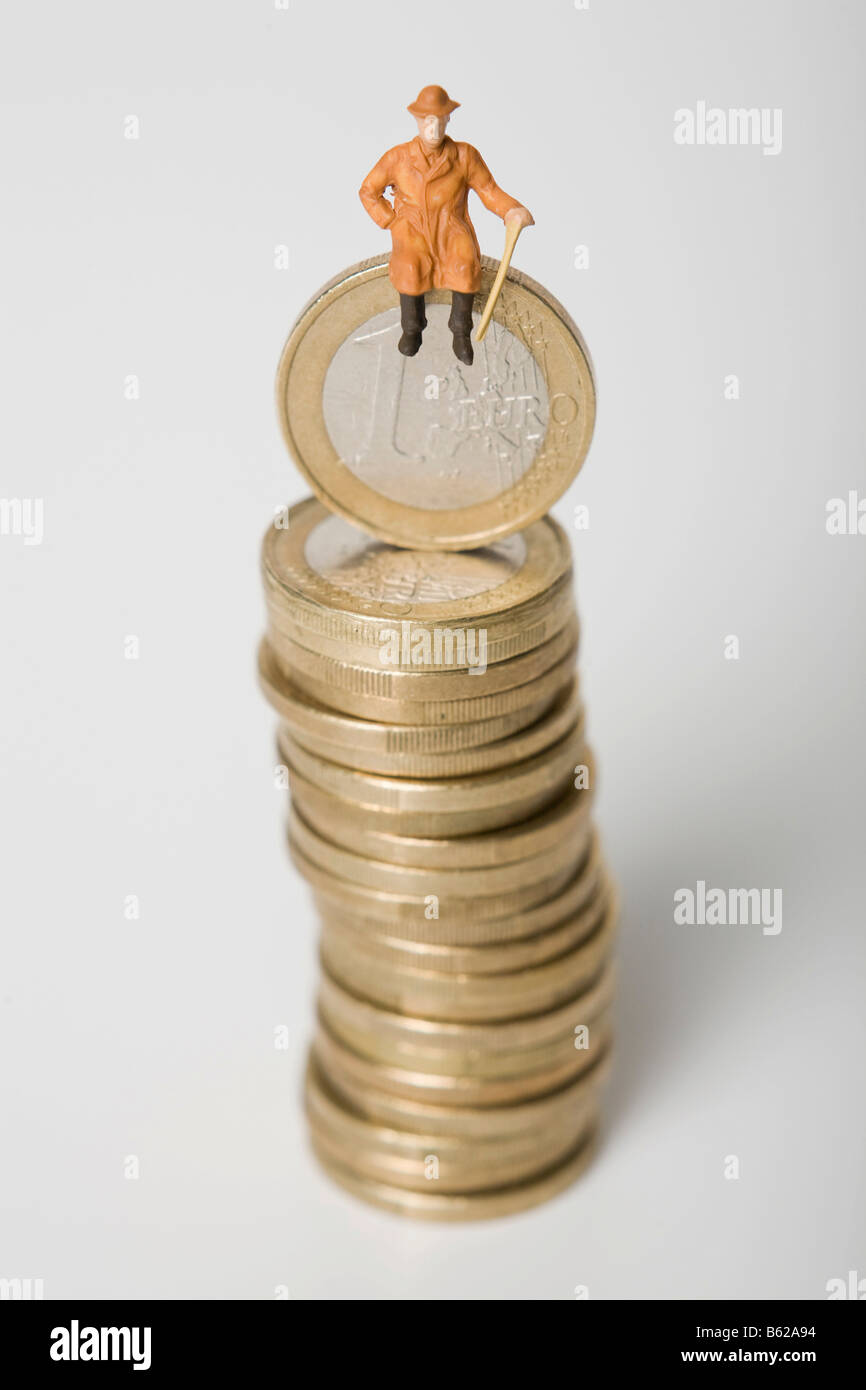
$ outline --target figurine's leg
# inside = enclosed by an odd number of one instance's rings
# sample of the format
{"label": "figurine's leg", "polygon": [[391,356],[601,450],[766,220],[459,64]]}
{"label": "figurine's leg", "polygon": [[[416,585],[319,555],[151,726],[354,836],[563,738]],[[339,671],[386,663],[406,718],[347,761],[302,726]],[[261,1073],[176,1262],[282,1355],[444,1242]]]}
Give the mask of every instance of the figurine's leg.
{"label": "figurine's leg", "polygon": [[453,291],[451,312],[449,318],[449,324],[453,337],[453,350],[456,357],[466,365],[473,365],[474,355],[471,341],[472,321],[474,294],[457,291]]}
{"label": "figurine's leg", "polygon": [[421,346],[423,329],[427,326],[424,295],[414,296],[400,294],[402,336],[398,344],[398,349],[404,356],[414,356]]}

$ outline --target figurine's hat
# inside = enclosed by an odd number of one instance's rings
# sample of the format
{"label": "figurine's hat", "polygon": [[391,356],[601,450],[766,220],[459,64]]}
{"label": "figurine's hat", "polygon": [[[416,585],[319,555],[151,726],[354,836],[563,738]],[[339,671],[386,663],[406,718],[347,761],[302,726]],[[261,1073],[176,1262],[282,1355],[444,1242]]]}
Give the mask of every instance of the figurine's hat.
{"label": "figurine's hat", "polygon": [[445,89],[437,85],[430,85],[425,87],[420,91],[416,100],[406,108],[410,113],[416,116],[434,115],[439,116],[448,115],[461,104],[450,99]]}

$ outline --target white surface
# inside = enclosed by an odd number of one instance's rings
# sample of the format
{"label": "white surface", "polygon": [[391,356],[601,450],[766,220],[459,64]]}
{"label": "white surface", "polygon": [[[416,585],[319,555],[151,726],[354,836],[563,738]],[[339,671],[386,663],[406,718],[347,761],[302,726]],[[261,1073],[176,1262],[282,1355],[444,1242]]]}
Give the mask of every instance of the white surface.
{"label": "white surface", "polygon": [[[402,3],[112,3],[10,9],[3,23],[3,496],[45,498],[45,543],[0,536],[4,596],[2,1082],[0,1277],[43,1277],[46,1296],[270,1297],[283,1284],[294,1298],[567,1299],[584,1283],[593,1298],[824,1297],[827,1279],[866,1269],[863,1188],[863,583],[866,538],[826,535],[825,501],[866,485],[863,457],[863,9],[843,3],[572,3]],[[306,297],[343,266],[388,247],[355,195],[381,150],[413,133],[404,105],[433,80],[462,102],[449,133],[478,145],[499,181],[535,213],[516,261],[570,307],[594,354],[600,387],[599,427],[585,469],[557,512],[567,525],[577,502],[590,506],[591,530],[575,535],[584,640],[580,662],[603,781],[599,820],[624,896],[618,1057],[602,1154],[570,1194],[520,1219],[465,1228],[408,1224],[356,1204],[322,1178],[306,1150],[298,1093],[314,988],[314,920],[305,887],[284,859],[270,714],[254,683],[254,650],[263,619],[256,550],[273,509],[304,494],[277,432],[271,386],[281,343]],[[699,102],[784,109],[783,151],[675,146],[672,112]],[[784,929],[675,927],[672,892],[701,878],[714,885],[783,888]],[[483,249],[498,254],[502,225],[476,207]],[[141,921],[124,921],[124,895],[141,895]],[[741,400],[723,399],[725,374],[740,376]],[[141,400],[123,399],[127,374],[140,375]],[[140,661],[123,660],[126,635],[140,637]],[[741,640],[740,661],[722,659],[728,633]],[[572,268],[577,243],[590,246],[590,269]],[[277,1025],[290,1025],[291,1050],[274,1050]],[[290,270],[273,269],[278,243],[290,246]],[[127,115],[140,117],[141,139],[122,138]],[[724,1180],[726,1155],[739,1156],[741,1179]],[[128,1154],[140,1158],[139,1181],[122,1176]]]}

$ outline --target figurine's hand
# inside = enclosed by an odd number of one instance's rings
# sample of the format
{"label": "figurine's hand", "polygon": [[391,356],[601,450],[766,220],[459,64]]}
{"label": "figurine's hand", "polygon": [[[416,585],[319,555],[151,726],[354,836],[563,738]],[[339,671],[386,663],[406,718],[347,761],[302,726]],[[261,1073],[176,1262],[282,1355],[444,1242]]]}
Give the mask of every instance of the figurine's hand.
{"label": "figurine's hand", "polygon": [[508,226],[516,224],[521,230],[526,227],[534,225],[534,219],[528,209],[522,206],[512,207],[505,215],[504,220],[505,225]]}

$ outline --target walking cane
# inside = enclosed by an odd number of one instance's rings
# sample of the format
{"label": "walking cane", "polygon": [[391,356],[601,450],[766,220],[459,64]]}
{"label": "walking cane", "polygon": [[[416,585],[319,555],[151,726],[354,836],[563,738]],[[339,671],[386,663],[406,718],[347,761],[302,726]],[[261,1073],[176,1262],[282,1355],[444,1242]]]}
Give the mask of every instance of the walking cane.
{"label": "walking cane", "polygon": [[491,317],[503,285],[516,243],[522,229],[522,224],[515,220],[510,224],[506,223],[505,245],[503,255],[475,334],[476,340],[480,342],[484,339]]}

